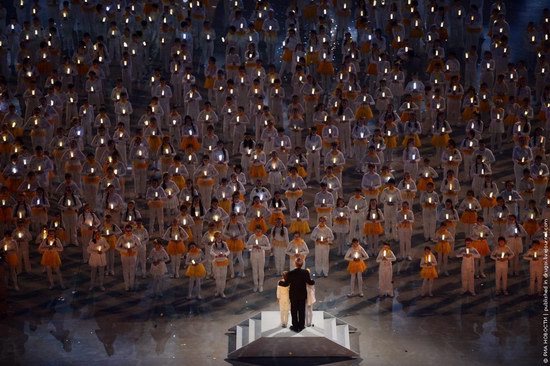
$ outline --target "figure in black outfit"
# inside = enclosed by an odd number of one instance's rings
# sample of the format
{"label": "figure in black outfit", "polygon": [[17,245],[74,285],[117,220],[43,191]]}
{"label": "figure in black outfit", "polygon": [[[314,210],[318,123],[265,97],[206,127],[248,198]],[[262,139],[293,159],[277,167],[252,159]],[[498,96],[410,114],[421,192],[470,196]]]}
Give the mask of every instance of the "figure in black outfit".
{"label": "figure in black outfit", "polygon": [[303,261],[301,258],[297,258],[295,262],[295,269],[289,272],[286,280],[278,282],[282,286],[290,286],[289,293],[291,309],[292,323],[290,330],[297,332],[301,332],[305,327],[305,312],[307,293],[306,284],[314,285],[315,281],[311,279],[309,271],[302,269]]}

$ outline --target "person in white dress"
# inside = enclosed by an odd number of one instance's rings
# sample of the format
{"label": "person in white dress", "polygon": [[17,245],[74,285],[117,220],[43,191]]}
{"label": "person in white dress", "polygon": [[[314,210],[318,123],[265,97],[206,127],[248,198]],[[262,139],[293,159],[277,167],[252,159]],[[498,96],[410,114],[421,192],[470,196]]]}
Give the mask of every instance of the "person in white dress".
{"label": "person in white dress", "polygon": [[158,240],[153,241],[154,247],[149,254],[148,259],[151,263],[150,272],[152,276],[153,280],[153,286],[154,296],[161,297],[163,296],[163,277],[167,272],[167,268],[166,264],[170,259],[167,253]]}
{"label": "person in white dress", "polygon": [[[91,268],[91,277],[90,286],[89,290],[92,291],[98,285],[101,291],[105,291],[103,284],[106,265],[106,252],[111,249],[107,242],[102,236],[100,231],[94,231],[92,238],[89,242],[87,247],[87,251],[89,255],[88,262]],[[96,278],[99,273],[99,278],[96,283]]]}
{"label": "person in white dress", "polygon": [[389,243],[385,242],[380,250],[376,259],[377,263],[379,263],[379,297],[387,296],[392,297],[394,296],[393,287],[393,262],[397,260],[397,259],[390,246]]}

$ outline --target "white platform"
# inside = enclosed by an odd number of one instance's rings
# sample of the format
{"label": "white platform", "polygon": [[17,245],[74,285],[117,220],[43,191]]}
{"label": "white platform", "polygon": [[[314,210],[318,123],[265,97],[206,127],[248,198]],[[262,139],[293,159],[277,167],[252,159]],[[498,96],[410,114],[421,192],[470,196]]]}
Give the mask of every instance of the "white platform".
{"label": "white platform", "polygon": [[229,359],[272,357],[345,358],[358,358],[358,352],[353,351],[350,346],[350,334],[357,330],[343,321],[323,311],[313,311],[313,326],[305,329],[299,333],[291,331],[287,328],[281,327],[279,311],[263,311],[233,327],[229,329],[228,334],[230,338],[228,354]]}

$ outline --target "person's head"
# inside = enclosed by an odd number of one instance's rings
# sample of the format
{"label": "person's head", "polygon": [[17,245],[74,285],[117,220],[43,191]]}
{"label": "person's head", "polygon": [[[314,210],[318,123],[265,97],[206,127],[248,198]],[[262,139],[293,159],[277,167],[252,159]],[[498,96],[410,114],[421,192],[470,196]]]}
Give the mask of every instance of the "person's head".
{"label": "person's head", "polygon": [[287,281],[288,279],[288,271],[283,271],[282,276],[283,280]]}
{"label": "person's head", "polygon": [[354,249],[357,249],[358,248],[360,243],[358,239],[357,238],[353,238],[352,241],[352,243],[351,244]]}
{"label": "person's head", "polygon": [[162,247],[162,245],[160,241],[158,240],[156,240],[152,243],[154,243],[154,246],[156,250],[160,250]]}
{"label": "person's head", "polygon": [[498,246],[500,247],[504,247],[506,244],[506,239],[504,237],[500,236],[498,239]]}
{"label": "person's head", "polygon": [[299,269],[302,268],[303,264],[303,259],[299,257],[295,259],[295,267]]}

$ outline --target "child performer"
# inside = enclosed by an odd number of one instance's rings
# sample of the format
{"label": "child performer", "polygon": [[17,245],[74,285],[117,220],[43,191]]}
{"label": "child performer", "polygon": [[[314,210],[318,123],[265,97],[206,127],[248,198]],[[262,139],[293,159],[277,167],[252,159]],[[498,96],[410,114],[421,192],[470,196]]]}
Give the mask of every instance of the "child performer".
{"label": "child performer", "polygon": [[288,285],[284,286],[284,282],[288,281],[288,272],[284,271],[282,274],[282,281],[279,281],[277,288],[277,297],[279,305],[281,324],[282,327],[285,328],[287,327],[290,310],[290,304],[289,291],[290,287]]}
{"label": "child performer", "polygon": [[201,294],[201,283],[202,279],[206,276],[206,270],[203,263],[205,258],[200,248],[193,242],[188,244],[189,250],[186,259],[187,270],[186,271],[186,276],[189,277],[189,289],[187,299],[191,299],[193,295],[193,290],[196,289],[197,295],[197,299],[200,300],[202,299]]}
{"label": "child performer", "polygon": [[388,296],[393,297],[393,273],[392,262],[396,261],[397,259],[395,255],[392,251],[390,247],[389,243],[385,242],[382,248],[379,252],[376,260],[379,264],[379,297]]}
{"label": "child performer", "polygon": [[436,266],[437,266],[437,261],[434,255],[433,255],[430,247],[426,246],[424,249],[424,254],[422,257],[420,264],[421,270],[420,275],[423,280],[421,291],[421,296],[426,296],[426,291],[430,297],[433,297],[432,289],[433,287],[434,279],[438,277]]}
{"label": "child performer", "polygon": [[[354,296],[358,293],[360,297],[364,296],[362,289],[363,287],[362,274],[366,269],[367,267],[364,261],[369,258],[367,252],[361,247],[357,238],[352,239],[351,248],[347,252],[345,256],[345,260],[348,261],[348,267],[347,269],[351,276],[351,291],[348,295],[348,297]],[[356,281],[357,283],[357,287],[355,287]]]}

